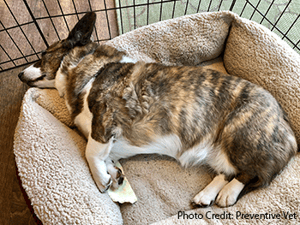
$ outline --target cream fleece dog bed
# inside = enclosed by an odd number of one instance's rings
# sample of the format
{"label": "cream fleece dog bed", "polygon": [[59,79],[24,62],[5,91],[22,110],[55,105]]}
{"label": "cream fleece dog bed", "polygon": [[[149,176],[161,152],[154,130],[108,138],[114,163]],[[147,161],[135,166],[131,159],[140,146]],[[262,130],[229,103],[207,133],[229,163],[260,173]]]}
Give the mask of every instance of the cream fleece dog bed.
{"label": "cream fleece dog bed", "polygon": [[[239,200],[235,206],[224,209],[215,206],[205,209],[190,210],[190,200],[210,182],[212,174],[204,167],[185,169],[181,168],[178,163],[168,157],[153,155],[148,156],[142,155],[121,161],[126,175],[138,198],[138,202],[119,206],[111,200],[107,194],[101,194],[94,183],[84,156],[86,142],[73,127],[63,100],[59,98],[56,90],[42,90],[30,88],[25,95],[18,124],[15,132],[14,151],[17,165],[22,184],[30,199],[36,214],[44,224],[163,224],[206,224],[211,223],[220,224],[225,223],[236,224],[241,222],[255,224],[269,223],[284,224],[288,222],[299,223],[300,187],[300,158],[299,153],[272,183],[270,187],[250,193]],[[264,27],[230,12],[218,12],[214,13],[205,13],[182,17],[147,26],[118,37],[107,43],[127,52],[131,57],[148,62],[159,62],[170,65],[206,65],[249,80],[262,86],[268,90],[276,97],[290,117],[292,126],[300,144],[300,56],[276,35]],[[185,211],[186,216],[178,218],[178,211]],[[258,215],[258,219],[253,219],[245,214]],[[211,219],[213,213],[219,214],[219,218]],[[284,219],[285,213],[291,213],[289,219]],[[221,220],[223,214],[228,217]],[[270,216],[276,214],[275,220]],[[264,218],[262,214],[269,216]],[[239,213],[243,214],[243,219]]]}

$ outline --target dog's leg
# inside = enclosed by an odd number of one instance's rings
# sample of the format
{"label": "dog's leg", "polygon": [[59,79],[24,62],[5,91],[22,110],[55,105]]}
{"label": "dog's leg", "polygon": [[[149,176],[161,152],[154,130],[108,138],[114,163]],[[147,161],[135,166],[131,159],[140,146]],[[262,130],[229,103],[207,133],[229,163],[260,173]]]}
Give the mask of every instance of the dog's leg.
{"label": "dog's leg", "polygon": [[225,175],[223,174],[219,174],[199,193],[195,196],[192,202],[192,205],[195,207],[206,207],[212,205],[216,197],[220,191],[228,182],[229,181],[225,180]]}
{"label": "dog's leg", "polygon": [[112,179],[112,187],[116,189],[117,188],[121,185],[122,185],[124,178],[124,176],[121,170],[122,169],[120,169],[114,165],[113,161],[109,158],[106,160],[107,170],[110,175],[111,175]]}
{"label": "dog's leg", "polygon": [[104,144],[97,141],[93,139],[90,134],[88,141],[86,149],[86,158],[88,162],[91,172],[95,182],[99,188],[100,192],[104,193],[110,186],[112,183],[111,175],[107,173],[107,168],[105,160],[107,159],[111,150],[113,143],[113,138],[110,139],[109,142]]}

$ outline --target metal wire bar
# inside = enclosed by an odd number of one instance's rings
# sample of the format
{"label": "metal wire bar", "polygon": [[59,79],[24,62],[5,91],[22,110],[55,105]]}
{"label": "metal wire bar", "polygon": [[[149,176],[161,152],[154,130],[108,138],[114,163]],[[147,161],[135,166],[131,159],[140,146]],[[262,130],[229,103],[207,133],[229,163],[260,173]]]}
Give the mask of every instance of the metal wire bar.
{"label": "metal wire bar", "polygon": [[253,17],[256,11],[257,10],[259,5],[261,2],[261,0],[259,0],[259,1],[256,6],[255,8],[256,10],[253,10],[252,14],[249,19],[252,20]]}
{"label": "metal wire bar", "polygon": [[223,0],[221,0],[220,5],[219,3],[218,11],[220,11],[221,6],[223,2]]}
{"label": "metal wire bar", "polygon": [[184,14],[185,16],[187,14],[187,10],[189,5],[189,0],[187,0],[186,5],[185,11]]}
{"label": "metal wire bar", "polygon": [[284,35],[283,35],[282,39],[286,38],[288,33],[289,33],[289,32],[293,27],[295,23],[296,23],[300,16],[300,15],[299,13],[297,17],[292,24],[288,29]]}
{"label": "metal wire bar", "polygon": [[[110,25],[108,15],[106,4],[106,0],[104,0],[104,6],[106,14],[107,24],[107,26],[109,33],[110,40],[112,37],[110,27]],[[92,8],[90,6],[90,8],[92,12]],[[89,4],[90,4],[90,0],[89,0]]]}
{"label": "metal wire bar", "polygon": [[[281,15],[274,25],[269,19],[265,18],[266,21],[275,29],[284,37],[291,43],[294,43],[291,39],[286,36],[285,35],[277,26],[276,28],[276,25],[280,19],[282,15],[281,13]],[[259,13],[262,17],[263,15],[263,13],[256,9],[255,9],[257,13]],[[297,44],[293,47],[296,48],[298,49],[296,50],[300,50],[300,49],[297,45],[299,44]],[[282,13],[286,11],[287,8],[290,3],[290,1],[287,6],[285,8]],[[247,3],[249,4],[253,7],[254,7],[252,3],[251,5],[251,3],[247,1],[246,5]]]}
{"label": "metal wire bar", "polygon": [[261,21],[260,22],[261,25],[263,21],[266,17],[273,4],[275,0],[273,0],[271,4],[269,6]]}
{"label": "metal wire bar", "polygon": [[284,9],[281,13],[279,17],[273,26],[270,30],[273,31],[279,21],[288,7],[290,5],[291,1],[292,0],[290,0]]}
{"label": "metal wire bar", "polygon": [[197,9],[197,13],[199,13],[201,2],[201,0],[199,0],[199,3]]}
{"label": "metal wire bar", "polygon": [[235,5],[236,1],[237,0],[233,0],[233,1],[229,9],[231,11],[232,11]]}
{"label": "metal wire bar", "polygon": [[[272,26],[273,27],[269,30],[273,31],[275,29],[279,32],[284,35],[284,34],[280,29],[276,27],[279,21],[289,6],[292,0],[289,0],[289,1],[282,12],[281,12],[279,17],[275,23],[274,24],[264,16],[264,14],[259,11],[252,3],[247,0],[247,2],[250,6],[254,8],[254,12],[258,12],[260,15],[264,17],[263,19],[267,20]],[[273,0],[272,4],[274,2]],[[249,18],[252,19],[252,18],[253,17]],[[268,8],[268,10],[267,13],[269,10]]]}
{"label": "metal wire bar", "polygon": [[297,48],[299,50],[298,46],[300,43],[300,38],[296,44],[292,44],[294,45],[293,48],[293,49]]}
{"label": "metal wire bar", "polygon": [[[35,19],[35,18],[26,0],[23,0],[24,3],[33,21],[33,22],[35,25],[39,33],[45,44],[48,49],[49,45],[46,39],[39,26],[36,20]],[[37,57],[39,58],[38,54]]]}
{"label": "metal wire bar", "polygon": [[[25,57],[25,59],[28,63],[28,60],[27,60],[19,47],[11,36],[9,32],[6,30],[5,30],[10,39],[11,39],[13,43],[16,47],[22,56],[24,59]],[[0,24],[5,28],[2,22],[0,20]],[[13,63],[15,66],[14,60]]]}
{"label": "metal wire bar", "polygon": [[149,23],[149,9],[150,3],[149,5],[149,0],[147,0],[147,26]]}
{"label": "metal wire bar", "polygon": [[163,1],[161,0],[160,10],[160,14],[159,21],[162,21],[162,11],[163,5]]}
{"label": "metal wire bar", "polygon": [[211,7],[212,1],[213,0],[210,0],[209,7],[208,5],[208,10],[207,11],[209,12]]}
{"label": "metal wire bar", "polygon": [[133,5],[134,19],[134,29],[136,29],[136,9],[135,0],[133,0]]}
{"label": "metal wire bar", "polygon": [[[22,28],[18,22],[16,18],[12,12],[9,6],[5,0],[4,0],[4,4],[5,3],[13,18],[19,27],[26,40],[29,44],[34,53],[38,56],[36,53],[36,52],[32,45],[28,39],[28,38]],[[21,50],[15,42],[9,33],[8,31],[7,33],[20,52],[21,54],[24,58],[26,62],[28,62],[27,58],[26,58]],[[0,20],[2,26],[4,27],[4,26]]]}
{"label": "metal wire bar", "polygon": [[[19,57],[5,61],[2,62],[2,64],[9,63],[10,62],[17,61],[23,59],[23,57]],[[27,57],[31,57],[37,55],[34,53],[30,53],[32,54],[28,54]],[[42,51],[36,53],[38,53],[38,54],[42,53]],[[33,63],[31,62],[33,61],[29,62],[27,63]],[[37,61],[40,59],[35,60]],[[33,62],[35,62],[34,60]]]}
{"label": "metal wire bar", "polygon": [[176,5],[176,1],[174,1],[172,14],[172,18],[174,18]]}
{"label": "metal wire bar", "polygon": [[62,16],[66,25],[66,26],[68,30],[69,33],[70,31],[70,29],[66,20],[65,16],[63,12],[63,10],[59,1],[60,0],[57,0],[58,5],[62,14]]}
{"label": "metal wire bar", "polygon": [[3,62],[3,64],[7,63],[12,62],[14,66],[16,66],[15,62],[13,60],[2,46],[1,44],[0,46],[1,48],[8,57],[10,60],[8,61]]}
{"label": "metal wire bar", "polygon": [[[39,60],[35,60],[33,61],[27,62],[23,64],[17,65],[13,67],[7,68],[0,71],[0,73],[4,72],[9,71],[12,69],[21,67],[34,64],[34,63],[38,61]],[[6,61],[5,63],[7,63]]]}
{"label": "metal wire bar", "polygon": [[[98,40],[95,40],[99,43],[100,40],[99,39],[98,33],[96,28],[95,30],[96,38]],[[92,7],[90,1],[91,0],[88,0],[88,4],[89,4],[90,11],[92,11]],[[105,5],[105,9],[107,15],[107,13],[106,4]],[[109,23],[107,25],[109,28]],[[105,0],[104,0],[104,4],[105,2]],[[95,10],[94,12],[96,12]]]}
{"label": "metal wire bar", "polygon": [[[121,1],[119,0],[119,9],[120,17],[121,25],[122,35],[124,32],[123,23],[122,14],[122,10]],[[147,18],[148,16],[149,11],[147,14]],[[149,3],[149,0],[148,1]],[[147,23],[148,25],[148,22]]]}
{"label": "metal wire bar", "polygon": [[[113,11],[122,9],[133,8],[134,6],[132,5],[127,5],[127,6],[107,8],[105,9],[101,9],[93,10],[93,12],[100,12]],[[154,5],[161,4],[161,2],[152,2],[148,3],[145,3],[135,4],[136,9],[137,7],[141,7],[149,5]],[[62,16],[63,15],[51,15],[53,16],[44,17],[40,17],[34,18],[37,20],[45,19],[54,18],[58,18]],[[162,2],[165,3],[163,4],[177,1],[181,1],[179,0],[167,0]],[[64,15],[65,17],[69,16],[76,15],[76,13],[65,13]],[[77,13],[78,15],[85,14],[91,11],[82,11]],[[90,0],[88,0],[88,1],[90,5],[90,9],[92,9],[90,2]]]}
{"label": "metal wire bar", "polygon": [[12,26],[5,29],[1,29],[0,32],[0,33],[7,30],[8,31],[12,29],[19,28],[20,26],[24,26],[35,23],[32,21],[29,22],[23,23],[18,26],[19,25]]}
{"label": "metal wire bar", "polygon": [[[23,65],[31,63],[29,57],[35,56],[39,59],[40,52],[37,52],[24,31],[22,27],[31,24],[37,28],[38,32],[46,46],[49,47],[47,40],[42,31],[39,25],[41,21],[45,19],[50,21],[59,40],[61,40],[58,30],[54,23],[55,18],[63,18],[67,28],[70,32],[70,28],[68,22],[68,16],[76,16],[78,20],[82,14],[87,12],[78,12],[76,7],[75,0],[71,0],[74,8],[75,12],[72,11],[67,13],[63,12],[63,2],[60,0],[56,0],[60,11],[59,15],[50,15],[49,10],[44,0],[41,0],[48,15],[45,15],[35,17],[30,8],[28,1],[24,0],[23,1],[32,19],[32,21],[27,22],[17,21],[5,0],[4,1],[11,14],[17,24],[9,27],[4,27],[0,31],[5,33],[11,39],[12,43],[20,53],[16,58],[12,57],[9,52],[4,49],[5,46],[0,45],[0,49],[8,57],[0,63],[0,72],[2,72],[10,69],[6,64],[10,63],[15,67],[19,66],[17,61],[24,59],[26,63],[21,65]],[[144,1],[132,0],[133,4],[122,5],[121,0],[118,0],[119,4],[115,5],[111,8],[107,8],[107,2],[104,0],[104,8],[92,10],[91,0],[87,0],[88,2],[90,11],[94,11],[96,13],[105,13],[109,37],[99,37],[96,28],[95,30],[97,43],[112,39],[112,33],[110,17],[113,9],[115,12],[119,11],[119,21],[118,32],[122,33],[126,32],[124,22],[124,9],[132,9],[133,17],[133,29],[137,28],[138,24],[138,7],[146,7],[146,12],[147,24],[149,24],[151,17],[150,7],[158,5],[160,9],[157,19],[160,21],[164,19],[166,13],[164,5],[170,3],[170,13],[173,18],[178,16],[178,12],[185,15],[189,14],[194,3],[189,0],[181,1],[183,0],[150,0]],[[276,21],[270,21],[267,16],[274,5],[276,1],[272,0],[266,11],[264,13],[259,9],[261,5],[261,0],[254,1],[248,0],[242,0],[245,2],[240,13],[240,16],[247,12],[247,16],[250,10],[251,14],[249,19],[257,18],[256,13],[262,16],[260,23],[266,22],[270,24],[272,31],[276,31],[282,39],[285,39],[290,45],[294,49],[300,52],[300,40],[296,41],[292,41],[290,35],[291,31],[299,22],[300,15],[299,14],[285,32],[278,25],[282,19],[283,14],[288,10],[291,2],[296,0],[286,1],[285,7],[279,16]],[[34,53],[25,54],[11,34],[10,30],[18,28],[24,36]],[[199,0],[196,6],[197,12],[202,11],[220,10],[226,1],[222,0],[211,0],[201,6],[202,0]],[[237,0],[232,0],[229,10],[233,11]],[[186,5],[177,5],[177,1]],[[249,11],[247,7],[252,7]],[[183,11],[178,11],[179,7]]]}
{"label": "metal wire bar", "polygon": [[249,2],[247,0],[246,3],[245,3],[243,8],[242,11],[239,16],[243,16],[242,15],[246,7]]}
{"label": "metal wire bar", "polygon": [[[44,6],[48,15],[48,17],[40,18],[38,19],[45,19],[43,18],[48,19],[50,19],[50,21],[52,25],[59,40],[61,40],[61,39],[55,25],[54,24],[54,23],[51,16],[50,15],[50,14],[45,2],[43,1],[45,0],[42,0]],[[47,44],[46,45],[48,49],[49,45],[47,41],[46,40]],[[43,33],[41,31],[41,35],[44,37]],[[34,20],[38,20],[37,18]]]}
{"label": "metal wire bar", "polygon": [[78,12],[75,4],[74,0],[72,0],[73,5],[75,12],[76,15],[78,20],[79,20]]}
{"label": "metal wire bar", "polygon": [[[299,42],[299,40],[295,46],[292,41],[291,44],[294,45],[293,49],[297,48],[296,49],[299,51],[300,51],[300,46],[298,46]],[[288,37],[287,39],[289,40]]]}

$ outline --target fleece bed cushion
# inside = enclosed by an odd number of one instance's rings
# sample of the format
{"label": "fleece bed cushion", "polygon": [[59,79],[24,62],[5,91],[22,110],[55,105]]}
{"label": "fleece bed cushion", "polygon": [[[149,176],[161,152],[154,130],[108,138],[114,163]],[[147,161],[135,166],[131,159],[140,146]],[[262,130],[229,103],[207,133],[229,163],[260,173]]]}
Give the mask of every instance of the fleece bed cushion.
{"label": "fleece bed cushion", "polygon": [[[300,174],[298,170],[300,163],[299,154],[292,160],[281,174],[275,178],[270,187],[252,192],[241,198],[235,206],[224,209],[213,206],[206,209],[191,209],[190,200],[211,181],[213,175],[208,168],[202,167],[184,169],[174,160],[164,156],[150,155],[142,155],[121,161],[126,175],[139,200],[135,204],[119,205],[111,201],[107,194],[100,194],[92,179],[84,154],[86,142],[73,126],[63,101],[55,90],[40,90],[32,87],[25,94],[18,123],[15,134],[14,151],[20,178],[37,215],[44,224],[206,224],[210,223],[219,224],[225,223],[236,224],[241,222],[254,224],[273,223],[284,224],[288,222],[299,223],[300,187]],[[300,71],[300,57],[283,41],[278,36],[259,24],[242,18],[231,12],[226,11],[191,15],[165,21],[144,27],[115,38],[107,43],[127,53],[131,57],[148,62],[158,62],[168,65],[198,65],[207,66],[247,79],[264,87],[276,97],[288,114],[299,144],[300,130],[299,113]],[[222,219],[218,218],[210,219],[212,214],[232,213],[233,217]],[[237,216],[238,212],[258,215],[260,219],[242,218]],[[202,219],[189,216],[178,218],[178,211],[183,211],[188,215],[203,215]],[[281,214],[274,218],[264,219],[260,214]],[[284,216],[288,212],[297,216],[285,220]]]}

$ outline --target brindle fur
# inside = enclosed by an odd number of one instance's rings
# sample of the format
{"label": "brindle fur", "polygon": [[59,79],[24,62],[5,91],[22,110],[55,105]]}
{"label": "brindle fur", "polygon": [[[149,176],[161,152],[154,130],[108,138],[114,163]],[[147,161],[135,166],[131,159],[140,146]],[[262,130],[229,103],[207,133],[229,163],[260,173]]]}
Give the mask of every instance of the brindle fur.
{"label": "brindle fur", "polygon": [[[133,146],[144,146],[152,143],[158,138],[172,134],[179,137],[182,149],[177,153],[177,158],[203,141],[210,143],[213,147],[212,154],[225,154],[235,170],[234,174],[223,171],[217,171],[223,173],[230,179],[234,177],[247,186],[243,191],[243,194],[250,190],[269,185],[272,180],[286,165],[297,150],[294,134],[289,125],[287,117],[280,105],[270,93],[262,88],[245,80],[201,67],[175,66],[167,66],[155,63],[119,63],[125,53],[118,51],[112,47],[104,45],[99,46],[91,42],[87,42],[83,45],[79,45],[67,52],[62,64],[60,72],[66,77],[66,98],[73,119],[83,111],[83,99],[86,92],[82,91],[85,86],[90,80],[94,79],[88,98],[88,107],[93,116],[91,131],[92,138],[101,143],[108,143],[111,137],[124,139]],[[48,48],[47,53],[55,49],[63,49],[61,41]],[[189,163],[193,165],[198,163],[197,159]],[[47,64],[51,62],[46,58]],[[56,64],[56,60],[52,60]]]}
{"label": "brindle fur", "polygon": [[[273,178],[286,164],[295,153],[297,149],[296,143],[286,138],[289,136],[294,137],[293,132],[290,127],[286,115],[278,103],[270,93],[260,87],[245,80],[208,69],[197,67],[175,66],[171,67],[152,63],[116,63],[123,54],[111,47],[102,45],[98,47],[92,55],[84,58],[76,68],[71,70],[69,77],[72,77],[68,83],[68,101],[75,113],[74,117],[82,111],[82,97],[85,93],[77,94],[91,78],[96,77],[88,98],[89,108],[93,115],[92,126],[92,137],[99,142],[106,143],[113,135],[117,139],[122,135],[131,145],[140,146],[152,143],[157,137],[175,134],[181,139],[182,147],[181,154],[200,143],[204,139],[212,140],[214,146],[228,156],[232,165],[236,167],[238,179],[246,184],[252,180],[256,181],[255,186],[264,186],[269,184]],[[94,76],[87,75],[87,71],[95,71]],[[99,66],[98,60],[108,62]],[[95,69],[94,64],[98,64]],[[77,84],[76,80],[81,80]]]}

